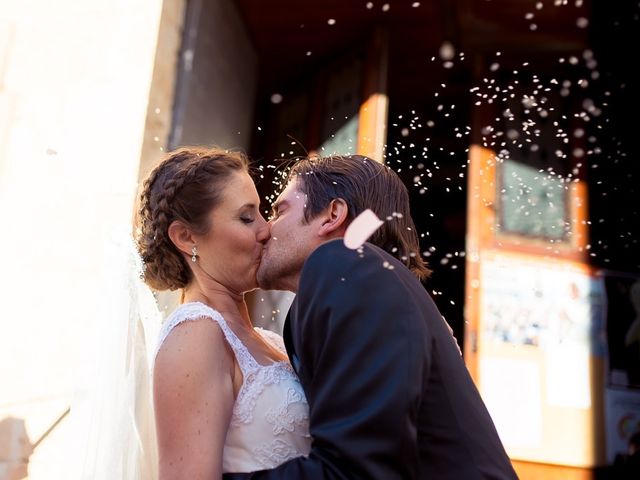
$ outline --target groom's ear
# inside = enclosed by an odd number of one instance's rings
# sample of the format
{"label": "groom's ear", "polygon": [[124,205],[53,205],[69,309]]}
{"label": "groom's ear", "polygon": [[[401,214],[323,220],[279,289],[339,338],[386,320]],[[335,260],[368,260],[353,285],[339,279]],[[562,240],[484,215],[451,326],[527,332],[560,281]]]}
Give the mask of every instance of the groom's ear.
{"label": "groom's ear", "polygon": [[333,199],[329,205],[322,214],[323,218],[318,233],[320,236],[333,237],[343,236],[347,226],[348,212],[348,207],[345,201],[340,198]]}
{"label": "groom's ear", "polygon": [[196,240],[193,237],[191,230],[182,222],[178,220],[174,220],[170,225],[167,232],[170,239],[177,249],[186,255],[190,256],[193,246],[197,244]]}

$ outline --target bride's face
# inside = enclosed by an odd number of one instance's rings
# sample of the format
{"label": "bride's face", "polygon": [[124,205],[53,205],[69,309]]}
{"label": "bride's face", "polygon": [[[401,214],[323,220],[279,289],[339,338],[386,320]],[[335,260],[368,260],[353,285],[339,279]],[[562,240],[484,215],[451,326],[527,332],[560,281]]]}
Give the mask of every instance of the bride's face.
{"label": "bride's face", "polygon": [[[198,266],[228,290],[237,293],[248,291],[257,288],[256,272],[260,262],[263,247],[269,236],[269,227],[259,210],[259,197],[252,179],[246,172],[233,173],[226,182],[221,201],[209,214],[209,232],[197,238]],[[198,270],[195,266],[194,273],[207,282]]]}

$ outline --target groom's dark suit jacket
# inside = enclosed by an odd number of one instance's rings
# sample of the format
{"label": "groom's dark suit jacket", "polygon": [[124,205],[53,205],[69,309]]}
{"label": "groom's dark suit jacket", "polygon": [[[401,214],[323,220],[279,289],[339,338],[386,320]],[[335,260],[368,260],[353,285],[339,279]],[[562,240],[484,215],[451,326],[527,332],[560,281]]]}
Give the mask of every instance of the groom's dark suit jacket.
{"label": "groom's dark suit jacket", "polygon": [[360,252],[347,249],[341,239],[322,244],[306,261],[302,273],[299,291],[289,312],[284,332],[288,353],[306,393],[310,409],[310,431],[313,441],[309,457],[291,460],[273,470],[226,476],[226,478],[287,479],[444,479],[457,480],[517,478],[483,402],[465,366],[454,341],[434,303],[417,278],[402,264],[383,250],[367,243]]}

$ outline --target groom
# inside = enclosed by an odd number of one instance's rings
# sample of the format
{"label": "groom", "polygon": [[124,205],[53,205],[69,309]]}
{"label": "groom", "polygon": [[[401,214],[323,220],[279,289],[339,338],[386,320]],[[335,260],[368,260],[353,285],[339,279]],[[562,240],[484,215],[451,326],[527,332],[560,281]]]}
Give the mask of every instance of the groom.
{"label": "groom", "polygon": [[[366,157],[356,155],[301,160],[290,172],[288,184],[274,204],[270,240],[266,245],[257,278],[262,288],[297,292],[283,331],[289,356],[305,391],[310,409],[310,430],[313,440],[309,456],[293,459],[272,470],[243,474],[227,474],[224,478],[287,479],[513,479],[517,478],[482,400],[467,371],[454,340],[435,305],[418,279],[429,274],[420,256],[418,238],[410,216],[408,192],[394,171]],[[367,207],[385,222],[358,251],[346,248],[342,239],[350,222]]]}

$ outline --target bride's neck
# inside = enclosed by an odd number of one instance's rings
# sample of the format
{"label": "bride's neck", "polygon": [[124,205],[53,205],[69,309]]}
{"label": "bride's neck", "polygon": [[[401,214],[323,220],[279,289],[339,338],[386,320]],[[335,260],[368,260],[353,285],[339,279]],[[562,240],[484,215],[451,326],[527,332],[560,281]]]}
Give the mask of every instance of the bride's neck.
{"label": "bride's neck", "polygon": [[183,300],[184,303],[193,302],[201,302],[213,308],[222,314],[227,322],[239,323],[246,328],[253,328],[250,318],[247,305],[244,298],[244,294],[239,294],[233,293],[221,286],[210,286],[203,288],[195,282],[184,289]]}

